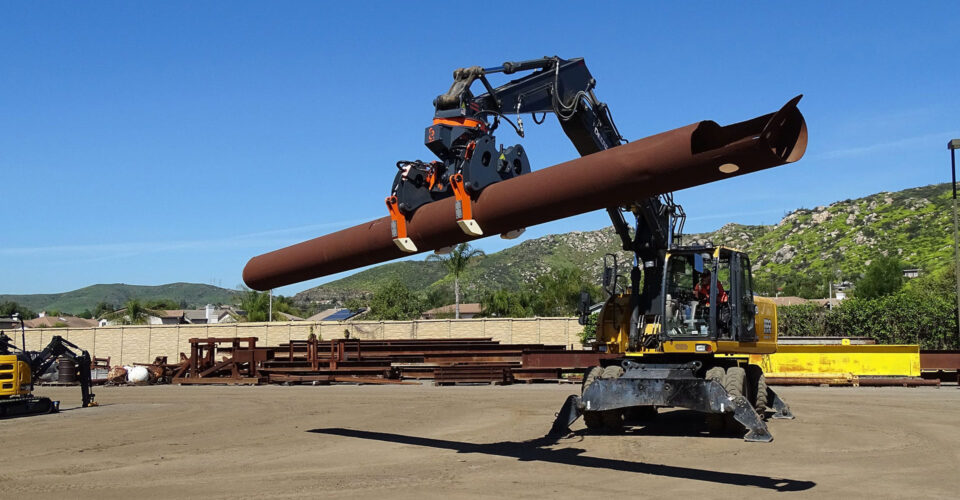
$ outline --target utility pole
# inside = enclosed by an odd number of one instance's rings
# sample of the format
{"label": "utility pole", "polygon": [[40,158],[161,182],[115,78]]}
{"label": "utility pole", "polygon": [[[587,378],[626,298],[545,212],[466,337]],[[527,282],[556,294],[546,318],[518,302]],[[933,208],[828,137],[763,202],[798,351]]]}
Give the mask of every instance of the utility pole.
{"label": "utility pole", "polygon": [[957,201],[956,170],[955,153],[956,149],[960,148],[960,139],[954,139],[948,142],[948,148],[951,153],[953,212],[954,239],[955,247],[955,266],[954,271],[956,279],[957,307],[955,311],[955,315],[958,330],[957,345],[960,346],[960,240],[958,240],[958,224]]}
{"label": "utility pole", "polygon": [[269,296],[268,303],[268,322],[272,321],[272,290],[271,288],[268,292]]}

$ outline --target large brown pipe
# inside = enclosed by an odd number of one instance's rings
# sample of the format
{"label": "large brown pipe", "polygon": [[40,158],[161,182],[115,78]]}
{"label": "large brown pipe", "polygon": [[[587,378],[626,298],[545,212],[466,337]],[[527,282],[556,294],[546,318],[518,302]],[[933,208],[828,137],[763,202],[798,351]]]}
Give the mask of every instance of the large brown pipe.
{"label": "large brown pipe", "polygon": [[[649,137],[491,185],[484,189],[473,203],[473,215],[486,235],[495,235],[596,210],[620,206],[661,194],[753,172],[796,161],[802,156],[806,147],[807,133],[803,116],[796,107],[799,95],[777,112],[723,127],[712,121],[705,121]],[[390,217],[382,218],[252,258],[244,268],[243,279],[253,289],[266,290],[406,256],[392,241]],[[455,220],[455,200],[451,197],[420,207],[407,222],[408,234],[421,252],[439,249],[474,239],[462,232]]]}

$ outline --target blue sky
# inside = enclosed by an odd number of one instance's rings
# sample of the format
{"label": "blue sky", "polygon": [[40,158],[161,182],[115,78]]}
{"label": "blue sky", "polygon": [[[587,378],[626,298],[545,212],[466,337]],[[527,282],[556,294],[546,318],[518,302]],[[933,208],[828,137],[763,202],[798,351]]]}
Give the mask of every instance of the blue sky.
{"label": "blue sky", "polygon": [[[230,2],[5,2],[0,5],[0,176],[3,188],[0,240],[0,293],[55,293],[98,283],[160,284],[185,280],[235,288],[249,257],[385,215],[384,202],[399,159],[432,159],[421,138],[433,115],[432,98],[448,89],[453,68],[554,55],[585,58],[624,137],[636,139],[708,118],[726,124],[773,111],[798,93],[811,135],[806,157],[796,164],[679,192],[676,196],[689,214],[687,232],[712,230],[727,222],[774,223],[792,209],[949,180],[948,139],[960,137],[960,35],[953,2],[812,2],[807,4],[687,2],[486,2],[467,4],[347,2]],[[528,118],[525,145],[534,170],[577,156],[554,119],[535,127]],[[606,214],[601,211],[530,228],[524,237],[605,227]],[[320,284],[329,277],[278,289],[286,295]],[[490,253],[508,245],[496,237],[476,243]],[[519,142],[507,126],[498,132],[499,143]]]}

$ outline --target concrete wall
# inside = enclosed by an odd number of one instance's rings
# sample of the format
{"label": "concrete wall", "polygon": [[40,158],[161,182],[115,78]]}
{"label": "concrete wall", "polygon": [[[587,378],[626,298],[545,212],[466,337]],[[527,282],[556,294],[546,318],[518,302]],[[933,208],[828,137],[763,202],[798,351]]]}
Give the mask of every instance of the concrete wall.
{"label": "concrete wall", "polygon": [[[276,346],[291,340],[305,339],[314,332],[322,339],[343,338],[345,329],[349,331],[351,338],[372,339],[491,338],[502,343],[563,345],[569,348],[580,349],[579,334],[582,329],[575,318],[505,318],[501,319],[451,319],[410,321],[306,322],[234,323],[229,324],[114,326],[81,329],[69,328],[31,329],[26,331],[26,349],[37,351],[46,346],[54,335],[58,335],[88,351],[95,357],[111,357],[111,365],[152,362],[156,356],[167,356],[170,363],[177,361],[180,353],[189,353],[189,339],[212,337],[257,337],[259,346]],[[9,331],[9,335],[20,345],[20,331]]]}

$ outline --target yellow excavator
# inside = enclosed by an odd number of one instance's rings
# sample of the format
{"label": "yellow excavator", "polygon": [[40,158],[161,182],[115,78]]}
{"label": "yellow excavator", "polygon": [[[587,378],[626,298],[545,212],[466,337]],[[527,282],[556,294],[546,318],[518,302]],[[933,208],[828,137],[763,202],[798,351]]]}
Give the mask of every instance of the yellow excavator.
{"label": "yellow excavator", "polygon": [[[749,363],[749,354],[772,354],[777,348],[777,317],[775,304],[768,298],[753,296],[750,262],[746,253],[722,246],[670,246],[661,259],[643,260],[645,247],[640,241],[628,241],[628,246],[636,250],[629,289],[623,289],[624,277],[617,274],[617,257],[610,253],[605,258],[602,286],[608,296],[596,319],[596,350],[620,355],[586,371],[580,396],[570,396],[559,413],[551,433],[559,436],[569,431],[569,426],[582,415],[588,429],[618,432],[628,423],[641,422],[655,417],[659,407],[682,407],[706,413],[708,429],[713,433],[745,432],[746,441],[770,442],[772,438],[765,423],[768,410],[774,418],[793,419],[790,407],[766,384],[762,367]],[[581,323],[585,323],[589,312],[589,296],[581,297]]]}
{"label": "yellow excavator", "polygon": [[[0,419],[12,417],[59,412],[59,401],[54,401],[46,397],[39,397],[32,394],[34,383],[58,358],[63,357],[73,361],[76,366],[78,380],[81,386],[83,407],[96,406],[95,395],[90,391],[92,383],[91,372],[91,359],[89,353],[59,336],[54,336],[49,344],[40,352],[32,353],[17,347],[4,332],[0,332]],[[22,319],[15,315],[20,324],[22,338],[24,326]]]}
{"label": "yellow excavator", "polygon": [[[680,245],[685,214],[670,192],[650,197],[641,196],[626,206],[610,206],[606,209],[624,250],[634,254],[628,289],[621,291],[617,265],[605,266],[603,282],[609,296],[598,318],[597,349],[624,355],[586,372],[582,395],[569,398],[554,425],[553,433],[562,433],[582,414],[589,428],[621,429],[628,417],[650,415],[660,406],[680,406],[708,412],[712,428],[745,426],[749,441],[771,441],[763,419],[767,406],[776,409],[776,417],[790,418],[789,407],[766,385],[761,368],[748,362],[748,354],[773,353],[776,348],[776,310],[772,302],[752,296],[749,259],[743,253],[723,247],[685,247]],[[393,242],[404,252],[418,251],[406,230],[406,217],[423,205],[451,196],[456,197],[455,212],[459,228],[474,238],[485,233],[472,215],[470,193],[477,194],[487,185],[530,173],[529,161],[521,145],[497,148],[493,133],[502,118],[523,138],[522,114],[537,114],[553,113],[577,151],[585,157],[626,143],[614,122],[609,107],[594,95],[595,81],[581,58],[566,60],[555,57],[508,63],[492,68],[470,67],[454,71],[454,82],[448,92],[436,98],[434,123],[425,132],[425,144],[441,161],[400,161],[387,204],[390,213]],[[749,121],[768,138],[773,131],[791,118],[805,138],[805,130],[796,107],[802,96],[797,96],[776,113]],[[533,71],[494,89],[486,77],[495,73],[510,74]],[[478,80],[488,92],[475,96],[469,89]],[[733,163],[718,166],[721,172],[732,173],[741,167]],[[792,144],[776,152],[786,159],[792,154]],[[519,117],[515,126],[504,113]]]}

